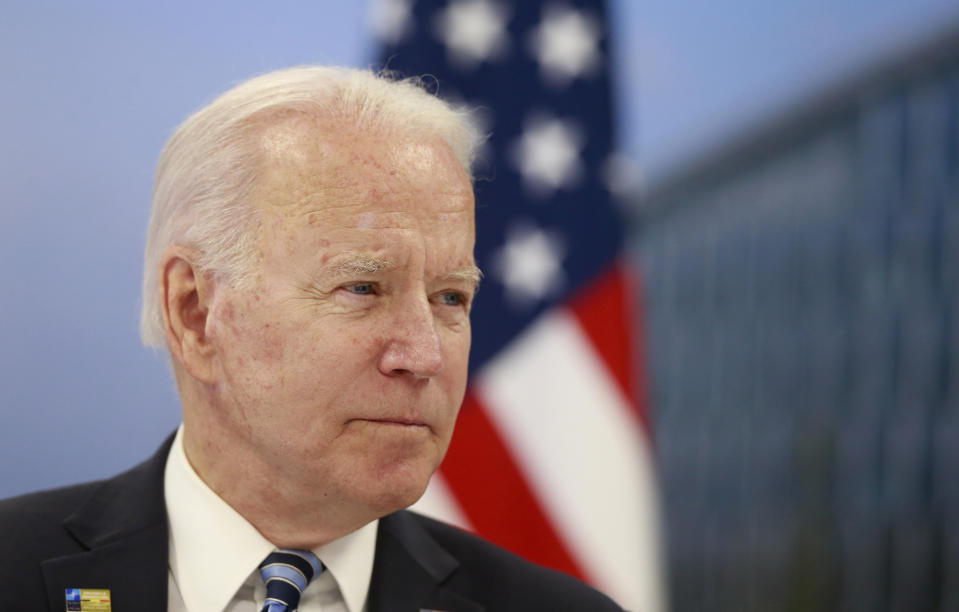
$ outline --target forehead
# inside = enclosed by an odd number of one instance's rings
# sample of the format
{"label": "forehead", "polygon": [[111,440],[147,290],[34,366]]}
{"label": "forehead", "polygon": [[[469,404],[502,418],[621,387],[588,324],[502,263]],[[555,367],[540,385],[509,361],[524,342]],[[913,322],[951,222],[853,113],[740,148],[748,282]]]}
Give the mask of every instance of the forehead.
{"label": "forehead", "polygon": [[[472,214],[473,196],[468,176],[448,144],[439,137],[398,130],[360,128],[349,121],[341,122],[316,117],[294,116],[271,124],[263,128],[259,136],[260,167],[257,189],[257,203],[271,212],[288,215],[304,214],[376,207],[387,213],[391,210],[422,213],[465,212]],[[411,198],[419,205],[412,207]]]}
{"label": "forehead", "polygon": [[412,249],[422,251],[433,265],[471,265],[474,236],[474,207],[472,187],[467,174],[447,143],[441,139],[409,133],[361,130],[349,125],[335,125],[315,119],[296,118],[267,127],[260,136],[261,166],[253,197],[262,213],[259,236],[262,251],[302,259],[328,259],[341,249]]}

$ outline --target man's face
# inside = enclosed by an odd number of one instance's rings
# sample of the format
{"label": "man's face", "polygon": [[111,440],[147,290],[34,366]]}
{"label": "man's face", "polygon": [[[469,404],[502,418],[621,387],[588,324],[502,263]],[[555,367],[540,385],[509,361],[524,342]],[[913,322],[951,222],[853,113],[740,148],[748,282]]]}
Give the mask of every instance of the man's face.
{"label": "man's face", "polygon": [[324,495],[386,514],[417,500],[446,451],[465,389],[470,341],[469,307],[475,290],[473,193],[468,177],[448,146],[438,139],[365,133],[337,126],[294,119],[266,130],[261,138],[266,160],[256,190],[256,204],[261,210],[255,286],[250,290],[218,290],[208,317],[208,330],[217,347],[217,416],[232,442],[237,441],[277,475],[277,496]]}

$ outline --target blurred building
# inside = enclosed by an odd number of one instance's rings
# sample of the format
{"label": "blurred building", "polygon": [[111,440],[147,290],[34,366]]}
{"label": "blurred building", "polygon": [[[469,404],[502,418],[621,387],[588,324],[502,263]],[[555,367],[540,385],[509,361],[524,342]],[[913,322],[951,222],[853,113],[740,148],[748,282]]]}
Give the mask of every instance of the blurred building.
{"label": "blurred building", "polygon": [[663,490],[674,611],[748,610],[959,611],[959,32],[957,28],[911,52],[882,60],[872,70],[810,101],[655,187],[640,202],[632,254],[642,276],[653,426]]}

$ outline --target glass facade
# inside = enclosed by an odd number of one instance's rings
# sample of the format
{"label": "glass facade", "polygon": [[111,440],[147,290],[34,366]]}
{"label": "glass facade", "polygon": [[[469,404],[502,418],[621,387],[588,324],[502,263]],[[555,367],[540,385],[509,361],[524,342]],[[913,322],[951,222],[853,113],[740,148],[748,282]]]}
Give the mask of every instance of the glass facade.
{"label": "glass facade", "polygon": [[917,53],[777,125],[738,147],[695,167],[642,201],[632,251],[644,291],[651,413],[665,508],[672,606],[675,611],[748,610],[959,611],[959,39]]}

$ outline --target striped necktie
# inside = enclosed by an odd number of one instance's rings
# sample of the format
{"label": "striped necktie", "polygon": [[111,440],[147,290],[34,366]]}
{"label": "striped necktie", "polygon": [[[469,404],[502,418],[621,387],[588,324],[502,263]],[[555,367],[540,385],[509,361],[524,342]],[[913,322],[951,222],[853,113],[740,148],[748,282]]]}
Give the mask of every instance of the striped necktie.
{"label": "striped necktie", "polygon": [[301,594],[307,587],[311,580],[320,574],[324,568],[321,562],[312,552],[292,549],[279,549],[269,555],[259,566],[260,572],[266,586],[266,600],[261,612],[293,612],[297,609]]}

